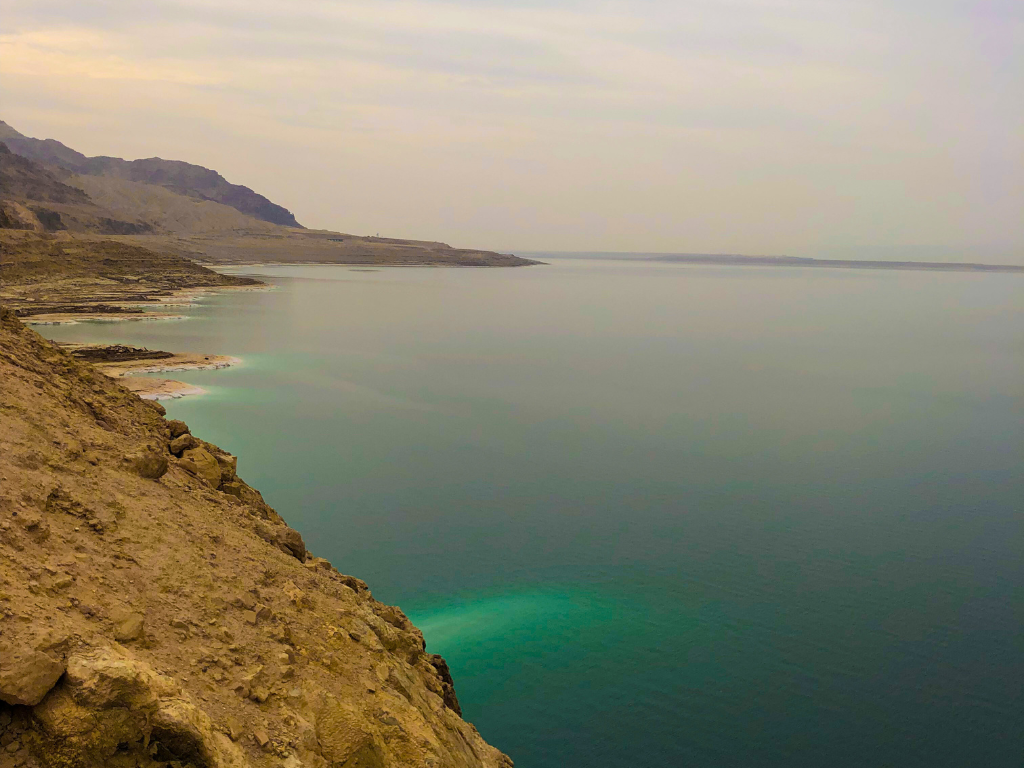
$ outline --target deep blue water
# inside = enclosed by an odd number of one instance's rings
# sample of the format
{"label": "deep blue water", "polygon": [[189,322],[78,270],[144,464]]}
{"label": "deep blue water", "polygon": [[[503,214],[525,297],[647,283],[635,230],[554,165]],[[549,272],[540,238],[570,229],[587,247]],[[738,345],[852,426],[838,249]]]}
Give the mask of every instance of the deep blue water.
{"label": "deep blue water", "polygon": [[339,266],[251,268],[277,285],[277,291],[210,297],[184,321],[43,328],[50,338],[130,342],[160,349],[241,355],[239,368],[175,375],[210,391],[167,406],[202,436],[240,455],[239,470],[303,535],[316,553],[369,582],[377,598],[401,605],[451,664],[466,717],[522,768],[706,766],[1020,766],[1024,760],[1024,280],[1018,276],[713,267],[555,258],[549,266],[510,270],[402,268],[367,272]]}

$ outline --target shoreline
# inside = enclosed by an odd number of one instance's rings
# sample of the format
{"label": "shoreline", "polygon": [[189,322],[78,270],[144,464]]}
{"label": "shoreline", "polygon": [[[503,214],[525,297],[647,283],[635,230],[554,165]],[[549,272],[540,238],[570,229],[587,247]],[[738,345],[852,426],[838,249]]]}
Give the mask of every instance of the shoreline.
{"label": "shoreline", "polygon": [[485,269],[497,267],[506,268],[514,268],[528,266],[548,265],[548,263],[531,259],[529,264],[503,265],[443,264],[433,262],[411,263],[413,262],[393,263],[318,261],[281,261],[235,262],[226,261],[212,262],[207,261],[197,262],[221,274],[232,274],[225,272],[221,268],[236,269],[265,266],[335,266],[364,268],[371,271],[394,268],[431,268],[454,269]]}
{"label": "shoreline", "polygon": [[192,353],[172,353],[170,357],[162,358],[158,362],[148,359],[102,362],[94,363],[98,370],[113,378],[132,377],[140,374],[197,370],[216,370],[238,365],[242,362],[241,358],[225,355],[204,355]]}
{"label": "shoreline", "polygon": [[188,396],[205,394],[207,390],[195,385],[171,379],[142,377],[141,374],[198,370],[217,370],[238,365],[242,362],[241,358],[224,355],[200,355],[188,353],[176,353],[157,362],[146,359],[92,364],[103,374],[118,381],[128,389],[144,400],[163,400],[178,399]]}
{"label": "shoreline", "polygon": [[172,295],[159,297],[153,302],[126,302],[109,304],[116,310],[89,312],[87,305],[81,312],[58,312],[19,316],[20,321],[29,326],[54,325],[70,325],[82,323],[102,323],[183,320],[190,318],[187,314],[143,311],[148,308],[192,308],[198,305],[202,298],[224,292],[249,292],[273,290],[275,286],[265,285],[253,286],[214,286],[199,288],[184,288],[173,291]]}
{"label": "shoreline", "polygon": [[91,365],[101,374],[117,381],[144,400],[166,400],[207,393],[202,387],[171,379],[141,376],[143,374],[200,370],[217,370],[241,364],[242,358],[225,355],[208,355],[193,353],[171,353],[115,344],[101,345],[74,343],[59,343],[60,347],[78,359]]}
{"label": "shoreline", "polygon": [[151,378],[138,378],[129,376],[118,380],[125,388],[139,396],[141,400],[159,401],[177,399],[189,396],[206,394],[207,390],[197,386],[174,380]]}
{"label": "shoreline", "polygon": [[84,313],[62,313],[44,314],[19,318],[26,326],[63,325],[71,325],[85,323],[102,323],[135,322],[167,320],[187,320],[187,315],[176,315],[152,313]]}

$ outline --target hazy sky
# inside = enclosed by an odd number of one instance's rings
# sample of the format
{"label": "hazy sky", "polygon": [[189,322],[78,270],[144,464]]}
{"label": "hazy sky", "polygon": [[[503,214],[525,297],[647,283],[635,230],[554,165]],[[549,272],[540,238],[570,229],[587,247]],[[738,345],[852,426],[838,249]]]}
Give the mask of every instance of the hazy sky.
{"label": "hazy sky", "polygon": [[698,251],[826,255],[864,246],[942,246],[945,256],[1001,256],[1024,262],[1024,1],[1010,0],[638,0],[605,2],[464,0],[0,0],[0,117],[27,135],[56,138],[87,154],[183,159],[209,166],[290,208],[306,226],[444,240],[455,245],[510,249]]}

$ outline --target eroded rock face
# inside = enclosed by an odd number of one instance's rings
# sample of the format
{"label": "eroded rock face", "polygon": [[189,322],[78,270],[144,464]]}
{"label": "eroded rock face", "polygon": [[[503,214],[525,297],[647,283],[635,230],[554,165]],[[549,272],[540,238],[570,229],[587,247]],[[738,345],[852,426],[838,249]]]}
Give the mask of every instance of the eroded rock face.
{"label": "eroded rock face", "polygon": [[461,716],[462,711],[455,692],[454,683],[448,664],[443,657],[437,654],[429,654],[429,661],[437,672],[441,686],[441,694],[445,705]]}
{"label": "eroded rock face", "polygon": [[337,700],[327,698],[316,713],[316,735],[322,757],[332,766],[360,766],[360,768],[382,768],[383,764],[381,752],[372,735],[361,727],[359,721]]}
{"label": "eroded rock face", "polygon": [[5,643],[0,645],[0,700],[15,705],[33,706],[39,703],[53,687],[64,672],[64,664],[45,653],[38,651]]}
{"label": "eroded rock face", "polygon": [[244,758],[236,746],[215,733],[210,720],[171,679],[159,674],[140,661],[107,648],[86,650],[69,657],[67,675],[33,712],[40,727],[41,742],[35,751],[45,765],[107,765],[116,756],[122,760],[136,755],[147,760],[151,755],[167,761],[175,760],[201,768],[244,765]]}

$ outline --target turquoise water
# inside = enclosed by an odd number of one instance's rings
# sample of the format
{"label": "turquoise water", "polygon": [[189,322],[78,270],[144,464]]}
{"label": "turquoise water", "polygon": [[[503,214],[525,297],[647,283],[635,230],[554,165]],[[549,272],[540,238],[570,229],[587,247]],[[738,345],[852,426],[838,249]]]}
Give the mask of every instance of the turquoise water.
{"label": "turquoise water", "polygon": [[278,285],[277,291],[211,297],[182,321],[42,328],[53,339],[139,343],[155,348],[242,356],[238,369],[172,375],[207,388],[209,394],[166,404],[202,436],[240,455],[239,470],[304,536],[314,552],[368,581],[379,599],[401,605],[451,664],[466,717],[522,768],[700,766],[1018,766],[1024,742],[1024,301],[1024,282],[1017,276],[711,267],[553,257],[549,266],[510,270],[404,268],[366,272],[338,266],[250,268]]}

